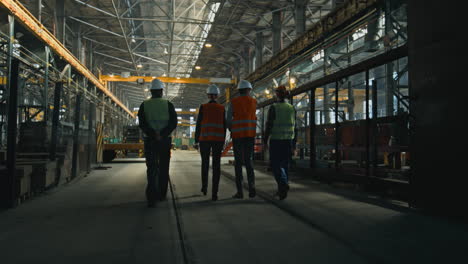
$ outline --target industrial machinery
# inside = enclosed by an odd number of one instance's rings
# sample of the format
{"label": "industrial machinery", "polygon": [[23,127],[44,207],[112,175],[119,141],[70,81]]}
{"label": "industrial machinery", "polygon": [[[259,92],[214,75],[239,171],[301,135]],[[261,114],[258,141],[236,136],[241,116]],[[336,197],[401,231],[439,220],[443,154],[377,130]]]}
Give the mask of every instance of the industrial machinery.
{"label": "industrial machinery", "polygon": [[143,157],[144,144],[142,137],[142,133],[140,129],[137,125],[124,126],[124,137],[123,142],[119,143],[103,143],[103,155],[102,160],[106,163],[111,161],[118,156],[121,157],[132,157],[136,158],[139,157]]}

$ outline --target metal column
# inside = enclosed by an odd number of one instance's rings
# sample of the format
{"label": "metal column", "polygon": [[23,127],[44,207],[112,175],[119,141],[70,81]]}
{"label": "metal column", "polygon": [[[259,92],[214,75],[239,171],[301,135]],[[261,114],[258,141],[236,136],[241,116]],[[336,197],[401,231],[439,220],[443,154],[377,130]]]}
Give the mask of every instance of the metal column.
{"label": "metal column", "polygon": [[273,54],[277,54],[282,48],[282,34],[281,15],[282,15],[281,11],[276,11],[272,13],[273,19],[272,27],[273,43]]}
{"label": "metal column", "polygon": [[6,197],[5,203],[6,207],[12,207],[16,206],[19,190],[19,180],[16,175],[16,148],[17,126],[18,102],[19,73],[19,60],[15,59],[10,59],[11,57],[8,60],[9,69],[8,84],[8,109],[7,132],[7,159],[6,161],[8,174],[6,175],[5,188],[4,192]]}
{"label": "metal column", "polygon": [[65,45],[65,0],[56,0],[55,11],[55,32],[54,32],[58,40]]}
{"label": "metal column", "polygon": [[306,8],[305,1],[303,0],[295,0],[295,22],[296,38],[304,33],[306,28],[306,12],[305,14]]}
{"label": "metal column", "polygon": [[365,112],[366,110],[366,162],[365,166],[366,170],[366,177],[370,176],[370,170],[369,172],[370,166],[369,162],[370,160],[370,130],[371,124],[369,105],[370,98],[369,91],[369,70],[366,70],[365,79],[366,77],[365,86],[365,90],[366,89],[365,93],[366,107]]}
{"label": "metal column", "polygon": [[263,33],[262,31],[258,31],[257,33],[256,31],[256,48],[255,52],[256,60],[256,68],[259,68],[263,63],[263,48],[264,44],[263,37]]}
{"label": "metal column", "polygon": [[8,70],[8,75],[7,79],[8,87],[7,95],[8,100],[7,117],[7,151],[6,156],[7,174],[5,176],[2,193],[4,194],[3,202],[5,207],[9,207],[10,208],[16,206],[17,200],[19,183],[16,174],[16,148],[17,126],[18,102],[19,71],[19,60],[13,58],[13,52],[14,48],[13,45],[15,26],[15,21],[13,16],[8,16],[9,26],[9,40],[7,64]]}
{"label": "metal column", "polygon": [[54,97],[54,106],[52,116],[51,140],[50,151],[50,160],[52,161],[56,160],[56,154],[58,138],[58,133],[59,117],[61,105],[60,103],[62,88],[63,90],[63,83],[60,81],[55,84]]}
{"label": "metal column", "polygon": [[[88,116],[88,153],[87,166],[87,170],[88,174],[91,170],[92,156],[93,150],[92,152],[92,147],[95,143],[94,138],[94,125],[95,109],[95,105],[90,99],[89,103]],[[89,90],[90,93],[95,94],[96,90],[97,89],[93,86],[88,86]]]}
{"label": "metal column", "polygon": [[330,110],[329,99],[330,101],[329,94],[329,90],[328,85],[324,85],[323,92],[324,99],[323,100],[324,121],[324,124],[329,124],[330,122]]}
{"label": "metal column", "polygon": [[[393,76],[394,72],[394,62],[390,62],[385,65],[386,69],[386,81],[385,83],[386,87],[385,91],[386,101],[386,116],[392,116],[394,112],[394,104],[393,99],[396,88],[395,81]],[[386,1],[385,6],[385,34],[388,35],[393,33],[394,27],[392,22],[391,5],[390,1]],[[399,109],[397,108],[397,114]]]}
{"label": "metal column", "polygon": [[377,86],[377,82],[376,80],[372,80],[372,120],[371,125],[372,125],[371,129],[372,133],[372,161],[374,173],[375,173],[375,169],[377,168],[378,160],[377,135],[377,128],[378,108],[378,104],[377,97],[378,99]]}
{"label": "metal column", "polygon": [[310,128],[310,143],[309,150],[310,164],[310,168],[315,168],[316,153],[315,150],[315,138],[314,138],[316,122],[315,117],[315,94],[316,90],[315,88],[310,91],[310,116],[309,114],[310,122],[309,120]]}
{"label": "metal column", "polygon": [[44,100],[43,98],[44,106],[44,121],[47,125],[49,109],[48,101],[49,93],[48,95],[49,81],[49,64],[50,50],[48,46],[45,46],[45,56],[44,75]]}
{"label": "metal column", "polygon": [[73,145],[72,164],[72,168],[71,177],[72,179],[76,177],[77,175],[78,158],[79,134],[80,119],[81,101],[82,93],[80,90],[76,96],[75,114],[74,119]]}
{"label": "metal column", "polygon": [[42,0],[38,0],[38,12],[37,17],[38,21],[42,23]]}
{"label": "metal column", "polygon": [[354,120],[354,109],[355,105],[354,94],[354,90],[353,90],[351,81],[348,81],[348,98],[347,103],[349,118],[349,120]]}
{"label": "metal column", "polygon": [[337,80],[335,83],[335,169],[338,169],[340,164],[340,160],[341,154],[339,148],[340,137],[339,134],[339,122],[338,116],[339,114],[338,109],[339,103],[338,99],[339,91],[339,83]]}

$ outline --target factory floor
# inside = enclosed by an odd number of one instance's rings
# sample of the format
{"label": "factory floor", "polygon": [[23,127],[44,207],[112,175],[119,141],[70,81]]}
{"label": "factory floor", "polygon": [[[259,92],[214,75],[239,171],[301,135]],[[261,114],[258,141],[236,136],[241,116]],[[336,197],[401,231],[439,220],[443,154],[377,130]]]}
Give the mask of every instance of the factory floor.
{"label": "factory floor", "polygon": [[16,263],[159,263],[210,263],[217,264],[266,263],[270,264],[283,263],[465,263],[467,258],[468,226],[464,223],[444,218],[424,215],[397,202],[384,200],[351,190],[340,189],[295,177],[291,179],[291,188],[287,200],[279,201],[274,197],[275,183],[270,173],[262,169],[256,170],[258,197],[239,200],[230,198],[235,192],[235,185],[233,181],[234,167],[229,164],[230,157],[222,159],[222,174],[218,202],[211,201],[211,193],[204,197],[200,192],[200,158],[198,152],[178,150],[172,153],[170,173],[175,200],[169,193],[169,199],[158,203],[155,208],[147,208],[144,193],[146,181],[146,170],[144,159],[119,160],[104,165],[109,168],[102,170],[94,170],[86,176],[27,201],[14,209],[0,212],[0,264]]}

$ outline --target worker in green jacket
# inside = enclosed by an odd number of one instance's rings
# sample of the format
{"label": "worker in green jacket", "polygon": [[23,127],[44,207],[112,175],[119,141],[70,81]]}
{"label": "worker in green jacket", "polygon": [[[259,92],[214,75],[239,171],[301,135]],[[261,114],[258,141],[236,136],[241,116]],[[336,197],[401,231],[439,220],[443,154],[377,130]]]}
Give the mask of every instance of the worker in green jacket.
{"label": "worker in green jacket", "polygon": [[268,112],[265,135],[264,140],[264,144],[267,145],[269,140],[270,165],[278,186],[278,195],[280,200],[286,199],[289,189],[288,178],[288,170],[292,147],[296,134],[296,124],[295,119],[296,113],[294,107],[285,100],[289,94],[285,86],[280,86],[274,90],[279,101],[271,106]]}
{"label": "worker in green jacket", "polygon": [[177,125],[177,115],[173,104],[167,100],[162,98],[164,88],[164,84],[158,79],[154,79],[151,84],[151,90],[152,97],[141,104],[138,112],[139,126],[145,134],[144,141],[144,150],[146,159],[147,173],[147,179],[146,196],[149,207],[154,207],[157,200],[165,200],[168,188],[171,139],[170,135]]}

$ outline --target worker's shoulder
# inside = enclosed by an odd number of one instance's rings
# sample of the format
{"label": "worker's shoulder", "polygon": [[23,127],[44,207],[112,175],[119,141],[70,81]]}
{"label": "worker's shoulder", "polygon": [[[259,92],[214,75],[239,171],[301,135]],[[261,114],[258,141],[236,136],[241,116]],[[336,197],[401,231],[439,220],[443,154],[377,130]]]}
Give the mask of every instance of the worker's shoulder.
{"label": "worker's shoulder", "polygon": [[239,95],[231,99],[231,102],[242,100],[248,100],[253,102],[257,102],[257,101],[254,97],[247,95]]}

